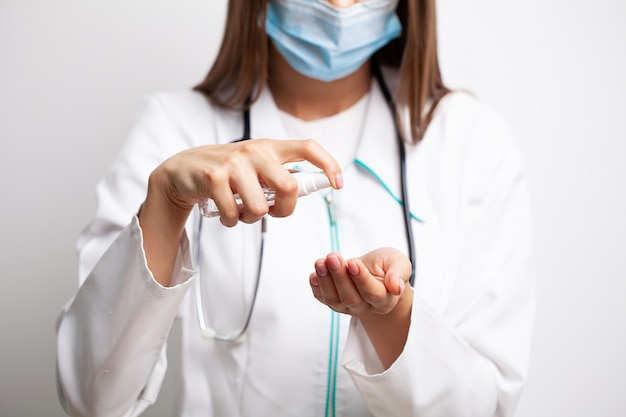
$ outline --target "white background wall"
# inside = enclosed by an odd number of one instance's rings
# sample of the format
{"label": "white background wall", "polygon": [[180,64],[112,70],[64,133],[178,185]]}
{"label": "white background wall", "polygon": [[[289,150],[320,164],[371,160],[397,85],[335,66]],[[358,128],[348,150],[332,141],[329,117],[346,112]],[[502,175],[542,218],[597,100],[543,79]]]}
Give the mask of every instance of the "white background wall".
{"label": "white background wall", "polygon": [[[517,417],[566,416],[626,416],[626,164],[621,163],[626,153],[626,46],[626,3],[619,0],[527,0],[519,3],[496,0],[439,0],[440,46],[443,76],[451,86],[468,88],[500,110],[516,132],[526,159],[534,197],[536,260],[540,296],[530,380]],[[76,0],[0,0],[0,177],[2,181],[0,273],[0,416],[63,416],[56,398],[54,374],[55,318],[62,305],[76,290],[75,238],[94,212],[94,186],[126,133],[141,97],[150,91],[186,88],[201,80],[210,65],[221,36],[225,6],[223,0],[150,0],[85,2]],[[167,391],[147,415],[162,416],[172,406]]]}

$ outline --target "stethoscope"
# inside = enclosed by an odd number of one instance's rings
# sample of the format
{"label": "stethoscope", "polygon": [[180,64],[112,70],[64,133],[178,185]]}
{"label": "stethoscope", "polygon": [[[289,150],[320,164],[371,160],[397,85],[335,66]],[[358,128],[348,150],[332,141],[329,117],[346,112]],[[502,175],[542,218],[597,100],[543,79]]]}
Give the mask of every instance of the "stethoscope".
{"label": "stethoscope", "polygon": [[[399,164],[401,184],[401,198],[399,202],[402,207],[408,250],[408,254],[412,267],[412,272],[409,282],[413,287],[415,280],[415,246],[411,223],[412,216],[409,204],[406,175],[406,154],[405,145],[398,124],[395,104],[378,65],[372,65],[374,74],[385,99],[392,113],[399,152]],[[241,342],[249,326],[257,297],[262,267],[265,236],[266,232],[266,220],[264,216],[259,223],[261,227],[259,257],[256,278],[253,290],[252,300],[242,328],[238,331],[230,333],[219,332],[209,327],[205,320],[200,279],[196,279],[196,309],[202,337],[209,340],[215,340],[227,342]],[[196,268],[200,268],[201,255],[200,238],[202,228],[203,216],[199,215],[195,239],[195,248],[194,255]],[[250,106],[247,106],[243,113],[243,133],[242,138],[230,142],[235,143],[251,139]]]}

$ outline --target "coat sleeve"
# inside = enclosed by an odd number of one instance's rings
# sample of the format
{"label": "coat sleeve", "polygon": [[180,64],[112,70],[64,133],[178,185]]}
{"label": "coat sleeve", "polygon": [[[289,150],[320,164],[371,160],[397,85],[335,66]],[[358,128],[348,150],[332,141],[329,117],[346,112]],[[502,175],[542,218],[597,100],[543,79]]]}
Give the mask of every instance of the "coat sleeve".
{"label": "coat sleeve", "polygon": [[[458,154],[447,167],[457,172],[449,174],[456,178],[446,182],[455,186],[443,190],[450,205],[447,210],[454,213],[454,227],[443,228],[445,253],[442,262],[446,264],[446,273],[429,279],[442,280],[447,288],[445,298],[436,302],[425,298],[416,286],[408,338],[402,354],[387,370],[382,369],[375,352],[360,322],[356,319],[352,320],[343,363],[373,414],[377,416],[406,416],[505,417],[513,415],[526,378],[535,305],[534,279],[531,266],[531,233],[529,195],[519,152],[507,128],[496,115],[486,111],[465,128],[463,137],[474,136],[471,140],[442,145],[461,148],[450,152]],[[457,197],[448,198],[451,192]]]}
{"label": "coat sleeve", "polygon": [[157,95],[147,99],[144,108],[111,167],[97,186],[97,212],[94,220],[82,233],[78,241],[80,286],[78,292],[62,311],[57,321],[57,382],[60,400],[66,411],[73,416],[135,416],[156,399],[166,368],[165,345],[172,324],[194,275],[189,257],[188,241],[186,235],[182,237],[173,278],[174,286],[169,288],[162,287],[156,282],[147,266],[142,240],[142,234],[136,213],[145,196],[149,173],[164,159],[186,147],[186,142],[176,127],[168,118],[168,113]]}

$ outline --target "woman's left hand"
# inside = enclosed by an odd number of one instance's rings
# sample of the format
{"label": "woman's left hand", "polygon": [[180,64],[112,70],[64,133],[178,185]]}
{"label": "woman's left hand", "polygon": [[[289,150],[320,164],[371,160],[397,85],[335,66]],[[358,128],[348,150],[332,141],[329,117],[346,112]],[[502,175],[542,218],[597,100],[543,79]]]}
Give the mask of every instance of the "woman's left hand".
{"label": "woman's left hand", "polygon": [[331,253],[322,259],[318,259],[315,263],[315,272],[310,275],[310,284],[315,298],[335,311],[361,318],[365,318],[375,314],[380,315],[388,314],[394,310],[403,295],[410,295],[407,288],[412,290],[408,283],[412,271],[411,264],[408,258],[398,250],[391,248],[380,248],[354,259],[344,260],[338,253]]}

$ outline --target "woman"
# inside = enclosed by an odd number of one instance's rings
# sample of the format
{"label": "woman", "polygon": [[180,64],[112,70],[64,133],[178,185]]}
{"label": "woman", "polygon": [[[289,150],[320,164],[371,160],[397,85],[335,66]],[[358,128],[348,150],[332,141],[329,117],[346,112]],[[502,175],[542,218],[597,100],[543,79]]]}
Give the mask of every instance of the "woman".
{"label": "woman", "polygon": [[[174,319],[182,320],[182,366],[178,415],[251,416],[509,416],[513,413],[525,379],[534,304],[533,284],[528,269],[530,239],[528,196],[519,154],[508,130],[493,111],[466,94],[449,92],[442,83],[437,61],[434,0],[230,0],[223,46],[208,76],[194,91],[152,95],[114,163],[99,185],[97,217],[79,238],[81,287],[58,320],[58,370],[61,401],[70,415],[137,415],[156,399],[166,367],[165,344]],[[292,170],[323,170],[333,188],[299,200]],[[194,205],[210,197],[220,210],[220,220],[202,219]],[[276,190],[275,205],[269,207],[262,187]],[[240,194],[244,207],[238,208],[234,194]]]}

